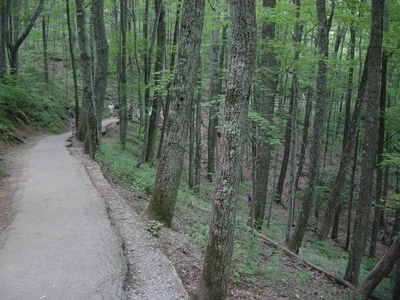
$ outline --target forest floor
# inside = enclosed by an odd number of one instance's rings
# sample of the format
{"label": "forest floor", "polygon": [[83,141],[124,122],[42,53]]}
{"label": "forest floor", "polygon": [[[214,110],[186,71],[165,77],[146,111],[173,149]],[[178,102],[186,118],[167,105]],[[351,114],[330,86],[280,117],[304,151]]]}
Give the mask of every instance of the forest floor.
{"label": "forest floor", "polygon": [[[227,299],[311,299],[349,299],[349,289],[333,281],[322,273],[311,268],[298,259],[286,254],[265,241],[260,240],[263,249],[258,254],[256,262],[258,273],[254,274],[254,266],[252,261],[240,261],[240,251],[237,251],[239,258],[233,260],[231,275]],[[153,250],[162,252],[168,259],[172,269],[175,269],[189,296],[193,297],[201,274],[203,253],[202,248],[195,244],[188,238],[192,232],[183,233],[179,228],[190,228],[191,224],[176,215],[172,228],[162,228],[151,236],[151,246]],[[44,134],[35,130],[26,130],[19,133],[25,142],[19,146],[0,145],[0,156],[4,171],[3,178],[3,183],[0,189],[0,233],[12,220],[12,197],[16,190],[16,183],[10,182],[7,178],[18,176],[19,168],[19,157],[39,140]],[[134,190],[131,185],[125,182],[119,177],[105,170],[104,175],[116,193],[122,196],[137,213],[147,230],[151,231],[152,222],[146,213],[149,197]],[[285,225],[286,211],[280,205],[273,205],[271,221]],[[112,124],[104,137],[106,141],[117,141],[119,137],[118,124]],[[87,160],[80,150],[81,145],[73,138],[72,144],[76,151],[70,152],[82,160]],[[126,254],[133,250],[136,243],[142,243],[141,239],[124,243]],[[236,231],[238,235],[251,235],[248,230],[242,228]],[[130,221],[122,215],[118,222],[126,222]],[[247,264],[253,264],[252,268],[242,268]],[[335,242],[331,241],[333,247],[340,247]],[[304,242],[309,243],[313,237]],[[245,203],[245,195],[241,200]],[[243,203],[241,207],[247,206]]]}

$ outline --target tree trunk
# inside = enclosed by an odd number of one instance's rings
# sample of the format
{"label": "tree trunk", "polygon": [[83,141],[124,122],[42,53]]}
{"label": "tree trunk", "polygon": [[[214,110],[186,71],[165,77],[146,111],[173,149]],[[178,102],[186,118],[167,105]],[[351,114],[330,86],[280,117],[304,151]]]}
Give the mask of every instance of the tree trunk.
{"label": "tree trunk", "polygon": [[[8,27],[8,30],[6,30],[6,44],[9,51],[10,71],[10,75],[14,75],[18,74],[18,52],[19,48],[23,42],[29,34],[35,23],[37,19],[41,13],[44,7],[44,0],[40,0],[40,1],[34,13],[22,34],[18,37],[12,35],[16,35],[17,31],[12,32],[13,27]],[[6,0],[6,13],[10,13],[10,9],[11,0]]]}
{"label": "tree trunk", "polygon": [[161,0],[155,0],[155,15],[159,18],[158,22],[157,31],[157,42],[156,59],[154,69],[154,80],[156,85],[160,89],[155,89],[154,94],[152,108],[152,112],[150,117],[149,126],[147,147],[145,159],[145,163],[155,158],[155,147],[158,129],[159,118],[160,114],[162,97],[162,93],[160,92],[162,83],[161,82],[161,73],[165,65],[164,61],[165,51],[166,36],[165,19],[165,11],[164,6]]}
{"label": "tree trunk", "polygon": [[202,121],[201,108],[201,90],[199,89],[198,93],[198,97],[196,105],[196,115],[195,120],[196,118],[195,139],[195,159],[194,190],[197,195],[198,194],[200,193],[201,177],[201,156],[202,152],[201,137],[201,125]]}
{"label": "tree trunk", "polygon": [[[292,79],[292,83],[291,94],[293,106],[291,118],[291,142],[290,175],[288,198],[287,224],[286,237],[285,242],[288,243],[291,237],[292,231],[292,227],[294,220],[295,198],[296,173],[297,161],[297,125],[299,90],[299,83],[297,75],[297,65],[300,55],[300,51],[295,51],[293,60],[294,64]],[[294,39],[296,43],[300,43],[301,39],[302,31],[303,27],[298,22],[300,15],[300,0],[293,0],[292,3],[296,5],[296,17],[297,21],[294,27]]]}
{"label": "tree trunk", "polygon": [[346,252],[347,251],[348,251],[350,245],[351,231],[352,220],[353,202],[354,196],[355,182],[355,178],[357,166],[357,161],[359,146],[359,135],[360,131],[358,130],[356,135],[355,144],[355,148],[353,156],[353,160],[351,172],[350,186],[349,195],[348,209],[347,216],[346,236],[346,240],[344,248]]}
{"label": "tree trunk", "polygon": [[[260,102],[255,108],[258,113],[267,120],[271,122],[273,116],[277,83],[277,78],[276,67],[277,63],[274,50],[269,44],[275,37],[275,23],[271,20],[266,20],[262,25],[262,56],[261,61],[263,70],[262,81],[263,88],[260,92]],[[254,209],[255,226],[258,231],[262,228],[265,214],[265,210],[268,185],[268,177],[270,166],[271,152],[271,148],[267,141],[269,134],[268,130],[262,126],[258,126],[256,140],[256,150],[253,187],[253,196],[252,200]],[[263,7],[275,8],[276,4],[276,0],[263,0]]]}
{"label": "tree trunk", "polygon": [[[167,124],[169,117],[169,113],[171,98],[170,88],[173,82],[169,82],[166,89],[168,92],[163,109],[163,116],[164,118],[159,145],[157,153],[157,158],[159,159],[161,155],[162,145],[164,140],[165,134],[167,128]],[[182,0],[178,0],[177,5],[177,10],[175,16],[175,23],[172,44],[172,49],[176,48],[179,32],[179,27],[181,11]],[[169,67],[170,71],[172,72],[175,66],[175,61],[176,53],[172,50]]]}
{"label": "tree trunk", "polygon": [[98,140],[101,141],[102,123],[103,110],[105,101],[108,75],[108,45],[104,21],[104,0],[94,0],[92,3],[92,15],[93,29],[96,51],[96,56],[93,85],[94,97],[96,111],[97,121]]}
{"label": "tree trunk", "polygon": [[[368,56],[367,56],[358,91],[357,99],[356,102],[348,129],[344,137],[342,154],[339,167],[328,203],[326,212],[336,211],[341,201],[341,196],[346,176],[348,166],[353,153],[355,137],[358,131],[360,120],[365,99],[365,91],[367,82],[368,70]],[[329,213],[325,213],[323,221],[317,231],[316,238],[318,240],[322,240],[326,239],[331,228],[333,220],[334,214]]]}
{"label": "tree trunk", "polygon": [[81,58],[83,89],[83,103],[85,107],[86,119],[86,130],[87,138],[85,141],[86,146],[89,150],[89,155],[90,159],[94,159],[99,146],[99,142],[97,130],[98,129],[92,83],[91,60],[89,50],[87,43],[86,21],[85,12],[85,5],[83,0],[76,0],[76,10],[79,44],[81,52]]}
{"label": "tree trunk", "polygon": [[[384,49],[382,54],[381,81],[379,119],[378,142],[377,148],[376,177],[376,189],[375,202],[376,204],[374,208],[375,209],[374,216],[370,247],[369,252],[369,257],[375,257],[376,251],[376,247],[381,218],[383,199],[382,201],[383,189],[383,169],[381,165],[384,159],[385,130],[385,121],[387,81],[388,64],[389,58],[389,53]],[[384,11],[384,31],[388,33],[388,10],[387,7]]]}
{"label": "tree trunk", "polygon": [[5,5],[0,5],[0,78],[1,82],[5,82],[5,76],[7,72],[7,66],[6,47],[6,33],[7,29],[6,16],[6,9]]}
{"label": "tree trunk", "polygon": [[[309,217],[310,216],[318,178],[320,158],[320,153],[322,144],[323,126],[325,115],[326,86],[328,69],[326,60],[328,56],[328,41],[329,25],[326,16],[325,0],[317,0],[316,5],[318,21],[318,34],[317,41],[320,58],[318,62],[318,71],[316,97],[315,115],[313,127],[313,140],[310,151],[310,162],[308,170],[308,186],[302,199],[301,210],[297,223],[297,225],[288,245],[290,250],[297,253],[301,245],[307,228]],[[334,7],[332,7],[331,16],[332,16]]]}
{"label": "tree trunk", "polygon": [[355,284],[358,282],[359,270],[362,258],[364,254],[366,244],[369,225],[372,189],[376,152],[377,133],[378,125],[379,97],[380,69],[383,25],[383,15],[384,1],[380,0],[372,0],[372,17],[370,43],[367,55],[369,56],[368,61],[368,73],[366,95],[366,104],[367,106],[365,118],[365,129],[364,140],[362,145],[363,155],[361,166],[360,188],[359,199],[357,204],[355,221],[353,235],[350,247],[350,252],[346,272],[344,278],[349,281]]}
{"label": "tree trunk", "polygon": [[49,79],[48,62],[47,41],[46,22],[46,18],[42,17],[42,32],[43,50],[43,57],[44,75],[44,82],[48,83]]}
{"label": "tree trunk", "polygon": [[396,264],[395,271],[396,269],[395,276],[395,283],[392,300],[396,300],[400,299],[400,259],[399,259]]}
{"label": "tree trunk", "polygon": [[74,97],[75,101],[74,109],[75,107],[75,117],[76,127],[77,131],[76,138],[81,141],[83,140],[83,136],[78,136],[80,124],[80,111],[79,104],[78,87],[76,70],[76,66],[74,48],[74,39],[72,33],[72,28],[71,24],[70,11],[69,0],[66,0],[66,6],[67,24],[68,30],[69,50],[71,58],[71,65],[73,77]]}
{"label": "tree trunk", "polygon": [[368,297],[385,276],[387,276],[392,269],[395,263],[399,260],[400,256],[400,235],[397,238],[389,248],[381,259],[375,266],[373,269],[367,276],[358,286],[354,292],[355,296],[361,296]]}
{"label": "tree trunk", "polygon": [[[219,30],[213,30],[211,34],[212,34],[212,45],[210,51],[210,76],[211,80],[210,85],[208,96],[208,101],[210,102],[209,115],[208,125],[207,162],[207,172],[206,177],[211,183],[215,170],[215,151],[217,143],[217,132],[219,107],[220,97],[222,91],[219,85],[218,75],[218,69],[219,65],[218,61],[220,48],[218,41],[219,34]],[[215,22],[219,22],[216,19]]]}
{"label": "tree trunk", "polygon": [[166,135],[163,145],[152,195],[148,209],[149,213],[155,218],[164,222],[167,227],[171,226],[182,169],[190,116],[190,110],[192,109],[194,101],[194,90],[197,80],[197,69],[199,64],[200,50],[204,12],[205,0],[196,0],[194,1],[184,1],[182,9],[177,66],[175,69],[174,80],[172,86],[172,97],[171,110],[168,119]]}
{"label": "tree trunk", "polygon": [[120,56],[119,96],[119,109],[118,113],[120,128],[119,132],[120,138],[120,143],[123,149],[124,149],[126,145],[127,133],[127,126],[128,124],[126,107],[127,107],[127,50],[127,32],[127,9],[125,1],[121,0],[120,3],[120,38],[121,36],[120,45]]}
{"label": "tree trunk", "polygon": [[236,209],[243,157],[244,140],[248,107],[256,54],[256,27],[255,0],[231,0],[230,5],[231,27],[231,59],[228,77],[227,90],[224,107],[223,121],[220,154],[220,163],[217,174],[213,205],[212,218],[203,264],[203,269],[196,293],[197,299],[225,299],[227,292],[236,222]]}

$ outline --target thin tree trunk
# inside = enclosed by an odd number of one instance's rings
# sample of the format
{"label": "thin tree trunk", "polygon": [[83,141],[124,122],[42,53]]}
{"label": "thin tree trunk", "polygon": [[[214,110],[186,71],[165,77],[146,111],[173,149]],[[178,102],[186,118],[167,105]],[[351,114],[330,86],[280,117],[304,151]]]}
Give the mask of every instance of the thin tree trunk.
{"label": "thin tree trunk", "polygon": [[[164,116],[160,140],[157,154],[157,158],[159,159],[161,155],[162,145],[164,141],[165,133],[167,129],[167,124],[169,116],[170,105],[171,99],[172,96],[170,92],[170,88],[172,84],[172,82],[168,83],[168,84],[166,88],[168,92],[163,110],[163,118]],[[173,37],[172,46],[173,50],[176,47],[179,33],[179,27],[182,1],[178,0],[177,6],[177,10],[175,16],[175,24]],[[169,68],[171,72],[172,72],[175,66],[175,62],[176,52],[172,50]]]}
{"label": "thin tree trunk", "polygon": [[[315,116],[313,130],[313,140],[310,151],[310,162],[308,170],[309,175],[307,187],[301,203],[301,211],[297,223],[297,225],[288,245],[290,250],[297,253],[302,243],[307,227],[309,218],[311,211],[318,179],[321,145],[322,147],[323,126],[325,115],[326,88],[328,69],[326,60],[328,56],[328,36],[330,25],[330,21],[328,22],[326,15],[325,0],[317,0],[316,4],[318,23],[318,36],[317,40],[320,58],[318,62],[318,71],[316,97]],[[334,10],[334,6],[331,9],[331,20]]]}
{"label": "thin tree trunk", "polygon": [[383,26],[383,15],[384,1],[380,0],[372,0],[372,13],[370,43],[367,55],[369,55],[368,62],[368,74],[366,96],[366,104],[367,106],[365,118],[365,130],[364,139],[362,147],[363,153],[363,157],[361,165],[361,169],[359,201],[357,203],[356,213],[353,236],[351,241],[349,258],[344,278],[349,281],[355,284],[358,282],[359,270],[361,262],[361,258],[363,257],[367,240],[367,235],[369,226],[371,199],[376,152],[377,133],[378,125],[379,97],[380,69]]}
{"label": "thin tree trunk", "polygon": [[[326,211],[329,212],[336,211],[341,201],[341,195],[343,188],[348,166],[353,152],[355,136],[357,134],[363,106],[365,101],[365,94],[367,82],[368,70],[368,56],[367,56],[359,86],[357,98],[347,133],[345,135],[343,142],[343,149],[338,172],[336,176]],[[325,213],[323,221],[317,231],[316,238],[318,240],[322,240],[326,239],[331,228],[334,215],[329,213]]]}
{"label": "thin tree trunk", "polygon": [[201,156],[202,152],[201,137],[201,125],[202,121],[201,108],[201,89],[199,88],[197,96],[198,97],[196,105],[196,114],[195,143],[195,155],[194,186],[194,190],[196,194],[200,194],[201,174]]}
{"label": "thin tree trunk", "polygon": [[5,83],[5,76],[7,73],[7,66],[6,47],[6,33],[7,29],[6,16],[6,6],[4,5],[0,5],[0,78],[1,82]]}
{"label": "thin tree trunk", "polygon": [[[159,18],[157,30],[157,42],[156,59],[154,69],[154,81],[157,86],[161,87],[161,73],[165,65],[164,61],[165,53],[166,34],[165,21],[165,11],[164,6],[162,0],[155,0],[155,15]],[[152,112],[150,117],[149,126],[147,147],[145,159],[145,163],[155,158],[155,147],[158,129],[158,126],[160,114],[162,97],[161,89],[155,89],[152,108]]]}
{"label": "thin tree trunk", "polygon": [[356,135],[355,144],[355,148],[353,156],[353,163],[351,173],[350,185],[349,196],[348,210],[347,219],[346,242],[344,247],[345,251],[348,251],[350,245],[351,231],[352,219],[353,201],[354,197],[355,179],[357,165],[357,161],[359,145],[359,133],[360,131],[358,130]]}
{"label": "thin tree trunk", "polygon": [[[297,163],[297,126],[298,104],[299,93],[298,86],[299,84],[297,74],[297,68],[298,67],[294,67],[293,71],[292,82],[291,94],[293,106],[291,120],[291,142],[290,175],[288,198],[287,224],[286,237],[285,241],[288,243],[291,237],[292,233],[292,227],[294,220],[295,198],[296,171]],[[294,39],[296,43],[300,43],[301,39],[302,31],[302,27],[297,20],[294,29]],[[293,0],[292,3],[296,5],[296,19],[298,20],[300,16],[300,0]],[[294,54],[294,65],[296,66],[300,56],[300,52],[296,51]]]}
{"label": "thin tree trunk", "polygon": [[127,119],[127,109],[126,111],[127,103],[127,40],[127,9],[125,1],[121,0],[120,3],[120,38],[121,36],[120,45],[120,58],[119,91],[119,109],[118,113],[120,128],[119,132],[120,138],[120,143],[123,149],[124,149],[126,145],[128,120]]}
{"label": "thin tree trunk", "polygon": [[[383,202],[382,198],[383,190],[383,169],[381,165],[384,159],[385,128],[385,115],[386,107],[387,85],[387,75],[388,69],[389,55],[385,48],[382,55],[381,80],[379,119],[378,142],[377,148],[376,177],[376,184],[375,207],[373,224],[371,238],[369,253],[369,257],[375,257],[376,251],[376,247],[381,218],[382,209],[381,209]],[[384,32],[388,32],[388,9],[386,4],[384,11]]]}
{"label": "thin tree trunk", "polygon": [[44,17],[42,17],[42,32],[43,50],[43,57],[44,75],[44,82],[48,83],[49,79],[48,73],[49,75],[48,66],[48,61],[47,42],[46,21],[46,18]]}
{"label": "thin tree trunk", "polygon": [[[262,53],[261,61],[263,70],[262,81],[263,88],[260,92],[260,103],[254,107],[258,113],[267,120],[271,122],[273,117],[278,75],[276,69],[277,61],[274,49],[269,46],[271,42],[275,37],[275,23],[271,20],[267,19],[262,26]],[[262,126],[258,126],[256,138],[256,155],[254,159],[255,165],[253,169],[254,176],[253,185],[252,212],[254,209],[254,216],[256,229],[259,230],[262,228],[265,215],[266,200],[268,188],[268,177],[270,166],[271,152],[271,148],[267,141],[270,133]],[[276,4],[276,0],[263,0],[263,7],[275,8]]]}

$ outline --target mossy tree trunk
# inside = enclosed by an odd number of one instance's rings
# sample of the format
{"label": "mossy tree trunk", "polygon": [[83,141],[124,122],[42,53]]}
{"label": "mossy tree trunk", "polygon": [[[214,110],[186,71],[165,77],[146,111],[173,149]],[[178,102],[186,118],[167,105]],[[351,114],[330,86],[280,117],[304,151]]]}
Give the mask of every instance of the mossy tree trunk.
{"label": "mossy tree trunk", "polygon": [[163,143],[156,177],[152,195],[148,208],[149,213],[155,218],[163,222],[167,226],[171,226],[176,200],[177,194],[182,172],[191,111],[194,104],[194,90],[197,80],[197,70],[199,65],[201,40],[204,15],[205,0],[197,0],[193,1],[184,1],[182,9],[180,32],[178,46],[178,58],[172,85],[172,98],[170,111],[167,122],[166,135]]}
{"label": "mossy tree trunk", "polygon": [[83,94],[83,105],[85,106],[86,128],[85,149],[89,149],[88,153],[90,158],[94,159],[99,146],[98,131],[94,98],[93,91],[91,67],[91,59],[87,42],[86,19],[85,8],[85,4],[83,0],[76,0],[76,13],[79,42],[79,46],[81,51],[82,82]]}
{"label": "mossy tree trunk", "polygon": [[255,0],[231,0],[230,5],[231,27],[232,36],[231,43],[231,58],[228,76],[227,91],[223,110],[222,131],[220,150],[220,161],[216,179],[216,185],[214,193],[212,217],[203,265],[203,270],[196,294],[197,299],[225,299],[227,292],[236,222],[236,214],[239,184],[241,179],[241,172],[247,115],[256,54],[256,27]]}

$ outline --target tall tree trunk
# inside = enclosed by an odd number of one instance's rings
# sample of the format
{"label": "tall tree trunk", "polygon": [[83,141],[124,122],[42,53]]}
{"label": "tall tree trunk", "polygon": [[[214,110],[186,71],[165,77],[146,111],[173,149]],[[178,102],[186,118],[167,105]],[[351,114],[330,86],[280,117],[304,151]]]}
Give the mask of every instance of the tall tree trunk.
{"label": "tall tree trunk", "polygon": [[227,292],[236,222],[236,210],[239,184],[240,184],[243,155],[244,140],[248,107],[256,54],[256,27],[255,0],[231,0],[230,7],[232,35],[231,46],[231,59],[228,77],[227,90],[224,107],[221,143],[221,156],[216,181],[213,204],[212,219],[204,259],[202,272],[199,285],[196,292],[197,299],[225,299]]}
{"label": "tall tree trunk", "polygon": [[[262,84],[264,88],[260,92],[260,102],[256,107],[256,111],[267,120],[271,122],[273,117],[278,75],[276,69],[277,62],[274,50],[271,46],[268,46],[275,37],[275,23],[271,20],[267,20],[262,25],[262,56],[261,61],[263,73],[263,80]],[[257,129],[256,144],[257,142],[256,150],[253,186],[252,210],[254,208],[255,225],[258,231],[262,228],[265,212],[268,183],[268,177],[270,166],[271,152],[271,148],[267,141],[270,132],[262,126]],[[276,0],[263,0],[263,7],[276,8]]]}
{"label": "tall tree trunk", "polygon": [[5,82],[5,76],[7,72],[7,67],[6,46],[6,33],[7,29],[6,20],[6,6],[3,4],[4,5],[0,5],[0,78],[1,82]]}
{"label": "tall tree trunk", "polygon": [[67,24],[68,30],[69,50],[71,58],[71,65],[73,77],[73,81],[75,105],[75,119],[77,131],[76,138],[81,141],[83,141],[84,137],[85,136],[81,133],[83,132],[80,127],[82,127],[80,123],[80,109],[79,104],[78,85],[77,80],[76,65],[74,49],[74,38],[73,38],[71,22],[70,11],[69,0],[66,0],[66,6]]}
{"label": "tall tree trunk", "polygon": [[302,139],[300,155],[299,160],[296,177],[295,190],[296,188],[297,191],[300,178],[301,178],[304,165],[306,157],[306,147],[308,143],[308,134],[310,122],[310,118],[312,110],[312,103],[311,98],[312,90],[311,85],[308,89],[306,103],[306,109],[304,118]]}
{"label": "tall tree trunk", "polygon": [[[326,62],[328,55],[328,36],[330,25],[330,21],[328,22],[326,15],[325,0],[316,0],[316,6],[318,22],[318,35],[317,40],[318,46],[318,50],[320,57],[318,63],[318,73],[317,82],[316,99],[315,114],[313,130],[313,140],[310,151],[310,162],[308,170],[308,185],[302,199],[301,210],[297,223],[297,225],[288,245],[290,250],[297,253],[302,243],[307,227],[309,218],[311,211],[318,179],[321,145],[322,147],[323,126],[325,115],[326,88],[328,68]],[[332,5],[331,12],[331,20],[334,9]]]}
{"label": "tall tree trunk", "polygon": [[361,169],[359,201],[357,203],[353,235],[351,242],[348,263],[344,278],[353,284],[357,284],[358,280],[360,264],[365,250],[369,225],[374,170],[376,155],[376,148],[378,123],[380,70],[382,40],[383,30],[383,19],[384,1],[380,0],[372,0],[372,7],[371,28],[370,43],[367,55],[369,55],[368,62],[368,74],[366,96],[366,104],[367,106],[365,118],[365,129],[364,140],[362,145],[363,155]]}
{"label": "tall tree trunk", "polygon": [[43,57],[44,75],[44,82],[48,83],[49,79],[48,62],[47,41],[46,22],[46,19],[43,15],[42,20],[42,32],[43,50]]}
{"label": "tall tree trunk", "polygon": [[194,89],[197,79],[197,71],[200,55],[199,51],[201,42],[204,13],[205,0],[197,0],[193,1],[184,1],[182,9],[177,68],[176,66],[172,88],[172,97],[171,110],[168,119],[166,137],[164,141],[152,195],[148,209],[149,213],[155,218],[164,222],[166,226],[171,226],[176,200],[177,193],[182,172],[183,161],[188,131],[188,124],[190,120],[190,110],[192,109],[194,101]]}
{"label": "tall tree trunk", "polygon": [[[343,133],[342,156],[344,155],[345,149],[346,141],[348,141],[349,130],[351,121],[351,103],[353,91],[353,83],[354,67],[355,66],[351,65],[348,70],[347,89],[345,97],[345,112]],[[340,199],[336,199],[339,203],[335,212],[335,215],[333,223],[331,239],[337,240],[339,230],[340,216],[342,208],[342,199],[339,194]],[[355,44],[356,34],[355,29],[353,25],[351,25],[350,30],[350,44],[349,55],[350,61],[354,61],[355,53]],[[332,193],[330,198],[333,199],[334,190],[336,186],[333,187]],[[339,187],[344,185],[344,181]],[[324,222],[322,226],[327,226]],[[365,86],[362,90],[365,91]],[[357,135],[358,129],[355,134]],[[354,137],[353,140],[357,140]]]}
{"label": "tall tree trunk", "polygon": [[120,45],[120,71],[119,78],[120,76],[119,85],[119,109],[118,113],[119,115],[120,131],[119,130],[120,138],[120,143],[123,149],[125,148],[127,136],[127,126],[128,124],[126,107],[127,107],[127,50],[127,31],[127,9],[125,1],[121,0],[120,3],[120,38],[121,36]]}
{"label": "tall tree trunk", "polygon": [[[212,38],[212,45],[210,51],[210,76],[211,80],[210,85],[208,96],[208,100],[210,103],[208,123],[207,156],[207,172],[206,177],[211,183],[215,170],[215,151],[217,143],[217,133],[219,106],[220,96],[222,91],[219,85],[218,76],[218,69],[219,65],[218,62],[220,47],[218,41],[219,34],[219,30],[214,30],[211,32]],[[218,22],[218,19],[213,21]]]}
{"label": "tall tree trunk", "polygon": [[[375,257],[376,251],[376,247],[381,218],[383,199],[382,200],[383,190],[383,169],[381,165],[384,159],[385,130],[386,97],[387,95],[387,75],[388,69],[389,53],[384,49],[382,54],[381,81],[379,119],[378,142],[377,148],[376,177],[376,184],[375,207],[373,224],[371,238],[369,253],[369,257]],[[384,23],[383,27],[384,32],[388,32],[388,26],[389,18],[387,4],[384,9]]]}
{"label": "tall tree trunk", "polygon": [[[341,201],[341,195],[343,188],[347,171],[347,169],[353,153],[355,137],[358,131],[362,110],[365,100],[365,95],[368,72],[368,58],[367,56],[359,86],[357,98],[349,126],[344,136],[343,143],[343,149],[338,172],[336,176],[326,211],[327,212],[336,211]],[[321,240],[326,239],[331,228],[333,220],[334,214],[329,213],[325,213],[323,221],[321,225],[317,230],[316,239]],[[350,93],[349,89],[348,93]]]}
{"label": "tall tree trunk", "polygon": [[147,147],[145,159],[146,162],[155,158],[155,147],[159,121],[161,106],[162,99],[161,86],[161,73],[165,65],[164,61],[165,53],[166,36],[165,17],[165,11],[164,6],[161,0],[155,0],[155,15],[159,18],[157,30],[157,42],[156,59],[154,69],[154,80],[156,85],[160,87],[159,89],[155,89],[154,94],[152,108],[152,112],[150,117],[149,126]]}
{"label": "tall tree trunk", "polygon": [[[41,13],[44,7],[44,0],[40,0],[40,1],[34,13],[23,32],[20,36],[14,36],[18,32],[17,30],[13,32],[12,29],[14,27],[8,27],[8,30],[6,30],[6,44],[9,52],[10,72],[11,75],[15,75],[18,74],[18,54],[19,48],[23,42],[29,34],[35,23],[37,19]],[[10,13],[11,0],[6,0],[6,13]]]}
{"label": "tall tree trunk", "polygon": [[[291,132],[291,144],[290,167],[290,177],[288,197],[287,225],[286,238],[286,243],[288,243],[290,239],[292,232],[292,227],[294,219],[295,197],[296,172],[297,162],[297,124],[299,87],[299,83],[297,75],[297,63],[299,59],[300,55],[300,51],[295,51],[293,60],[294,64],[292,79],[292,83],[291,94],[293,106],[291,118],[291,124],[290,128]],[[291,2],[296,5],[296,17],[297,21],[294,27],[294,39],[295,43],[300,43],[301,39],[302,32],[303,26],[300,25],[298,21],[300,16],[300,0],[295,0]]]}
{"label": "tall tree trunk", "polygon": [[196,194],[200,194],[201,176],[201,156],[202,152],[201,137],[201,125],[202,121],[201,108],[201,90],[199,87],[197,96],[198,98],[196,104],[196,115],[195,120],[196,118],[195,137],[195,164],[194,169],[195,167],[194,174],[194,190]]}
{"label": "tall tree trunk", "polygon": [[[166,88],[168,92],[163,109],[163,117],[164,117],[159,146],[157,154],[157,158],[160,158],[163,143],[165,135],[165,132],[167,128],[167,123],[169,116],[169,110],[170,106],[171,98],[170,88],[173,82],[169,82]],[[180,18],[181,12],[182,0],[178,0],[177,5],[177,10],[175,16],[175,23],[172,44],[172,49],[176,48],[179,32],[179,28]],[[172,50],[169,67],[169,70],[172,72],[175,66],[176,51]]]}
{"label": "tall tree trunk", "polygon": [[351,231],[352,220],[353,202],[354,196],[355,182],[355,178],[357,166],[357,161],[359,146],[359,136],[360,130],[358,130],[356,135],[355,144],[355,148],[353,156],[353,162],[351,170],[350,188],[349,193],[349,197],[348,208],[347,217],[346,236],[346,240],[344,248],[346,252],[347,251],[348,251],[350,245]]}
{"label": "tall tree trunk", "polygon": [[108,75],[108,45],[104,21],[104,0],[92,0],[92,15],[93,29],[96,51],[95,69],[93,83],[94,98],[96,110],[97,122],[98,128],[97,128],[99,144],[101,140],[103,110],[105,101]]}
{"label": "tall tree trunk", "polygon": [[90,159],[94,159],[99,146],[98,134],[97,132],[98,128],[96,116],[96,112],[93,92],[91,66],[91,59],[87,42],[86,19],[84,0],[76,0],[76,16],[79,41],[79,45],[81,52],[82,81],[83,93],[83,105],[85,106],[86,130],[87,137],[85,140],[85,147],[89,150],[88,152]]}

